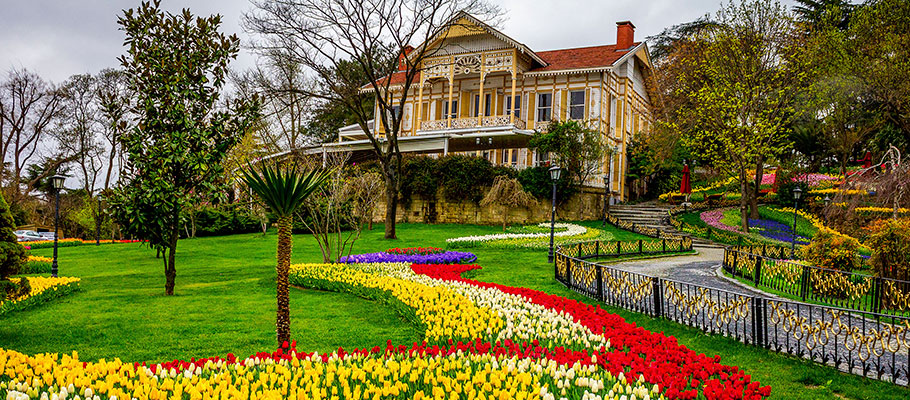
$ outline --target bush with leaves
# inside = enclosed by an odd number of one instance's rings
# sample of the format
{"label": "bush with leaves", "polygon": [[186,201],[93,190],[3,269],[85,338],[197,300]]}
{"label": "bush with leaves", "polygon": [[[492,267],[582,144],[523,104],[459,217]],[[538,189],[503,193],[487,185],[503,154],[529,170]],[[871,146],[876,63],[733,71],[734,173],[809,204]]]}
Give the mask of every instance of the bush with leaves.
{"label": "bush with leaves", "polygon": [[214,236],[256,232],[261,230],[260,219],[244,206],[237,204],[222,204],[217,206],[208,205],[203,207],[195,212],[196,236]]}
{"label": "bush with leaves", "polygon": [[[538,166],[524,169],[519,172],[517,178],[524,189],[533,195],[536,199],[551,199],[552,195],[552,181],[547,166]],[[557,183],[557,202],[559,203],[568,199],[578,191],[577,187],[572,184],[572,180],[563,175]]]}
{"label": "bush with leaves", "polygon": [[28,284],[28,280],[24,279],[20,280],[21,284],[15,283],[9,280],[9,276],[19,273],[20,268],[26,261],[26,252],[22,245],[18,243],[17,238],[14,232],[15,228],[14,221],[8,205],[5,199],[0,194],[0,299],[15,297],[28,293],[29,289]]}
{"label": "bush with leaves", "polygon": [[865,228],[868,233],[865,244],[873,250],[870,262],[876,274],[881,277],[902,280],[910,280],[910,219],[889,219],[877,220]]}
{"label": "bush with leaves", "polygon": [[802,255],[804,260],[818,267],[850,272],[857,268],[857,251],[859,246],[858,242],[854,239],[832,233],[830,230],[822,229],[817,232],[810,243],[802,248]]}
{"label": "bush with leaves", "polygon": [[602,133],[578,121],[570,120],[568,121],[555,121],[549,124],[546,132],[536,132],[529,142],[527,147],[540,153],[551,153],[555,158],[555,163],[564,169],[564,173],[571,181],[584,182],[595,173],[600,171],[602,163],[607,151],[602,139]]}

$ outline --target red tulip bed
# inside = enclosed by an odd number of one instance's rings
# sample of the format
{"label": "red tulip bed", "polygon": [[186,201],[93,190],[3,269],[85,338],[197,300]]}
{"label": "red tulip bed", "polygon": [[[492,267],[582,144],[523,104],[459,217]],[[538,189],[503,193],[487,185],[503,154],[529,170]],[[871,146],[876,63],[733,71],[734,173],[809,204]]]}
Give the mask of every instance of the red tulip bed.
{"label": "red tulip bed", "polygon": [[720,356],[708,357],[678,344],[675,338],[648,331],[600,308],[562,297],[534,290],[471,280],[460,277],[464,272],[480,269],[480,265],[421,265],[415,264],[410,267],[415,273],[442,280],[464,282],[481,287],[495,288],[504,292],[522,296],[535,303],[564,312],[593,331],[609,338],[612,346],[609,351],[598,353],[598,365],[614,374],[623,372],[634,380],[643,374],[649,383],[656,383],[667,389],[665,395],[671,399],[694,399],[699,397],[699,389],[707,399],[755,399],[769,396],[771,388],[755,382],[739,368],[720,364]]}
{"label": "red tulip bed", "polygon": [[442,264],[378,263],[370,264],[303,264],[291,266],[290,282],[296,286],[350,293],[389,304],[424,331],[424,342],[398,346],[388,341],[369,349],[339,350],[326,355],[296,350],[296,343],[286,343],[276,351],[255,354],[241,360],[233,355],[149,365],[115,361],[81,362],[75,354],[43,354],[31,356],[0,348],[0,399],[71,398],[75,394],[87,399],[222,398],[355,398],[408,399],[439,398],[628,400],[673,399],[760,400],[770,396],[770,387],[755,382],[739,368],[720,364],[720,358],[697,354],[663,333],[652,333],[598,307],[538,291],[464,279],[462,273],[481,268],[476,265]]}

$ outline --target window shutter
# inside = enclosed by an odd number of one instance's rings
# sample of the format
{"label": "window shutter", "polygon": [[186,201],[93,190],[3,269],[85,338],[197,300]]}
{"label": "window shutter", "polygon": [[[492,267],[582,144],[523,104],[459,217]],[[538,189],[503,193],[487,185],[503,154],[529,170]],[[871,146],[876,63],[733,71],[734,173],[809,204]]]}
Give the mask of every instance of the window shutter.
{"label": "window shutter", "polygon": [[534,129],[537,116],[536,115],[536,101],[537,93],[532,92],[528,96],[529,100],[529,104],[527,108],[528,109],[527,125],[529,129]]}
{"label": "window shutter", "polygon": [[569,102],[567,101],[567,97],[568,91],[564,89],[559,91],[559,100],[558,104],[554,108],[554,113],[553,111],[554,118],[559,120],[564,121],[568,120],[568,114]]}

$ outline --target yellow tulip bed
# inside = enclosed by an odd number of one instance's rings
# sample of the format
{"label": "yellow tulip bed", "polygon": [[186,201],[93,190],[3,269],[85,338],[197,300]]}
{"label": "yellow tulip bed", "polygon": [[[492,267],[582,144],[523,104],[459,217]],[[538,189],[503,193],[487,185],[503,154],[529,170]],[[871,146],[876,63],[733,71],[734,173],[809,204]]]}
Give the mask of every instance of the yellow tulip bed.
{"label": "yellow tulip bed", "polygon": [[700,355],[678,344],[674,338],[649,332],[597,307],[532,290],[471,281],[460,275],[479,266],[453,265],[393,264],[304,264],[292,266],[290,282],[297,286],[350,293],[390,304],[424,330],[425,342],[396,346],[390,342],[371,348],[322,354],[298,352],[295,343],[286,343],[275,352],[257,354],[241,359],[232,356],[169,362],[153,365],[126,363],[119,360],[80,361],[77,355],[43,354],[31,356],[0,348],[0,395],[8,399],[171,399],[549,399],[751,399],[765,399],[771,392],[737,368],[721,365],[718,358]]}
{"label": "yellow tulip bed", "polygon": [[72,277],[22,277],[20,278],[11,278],[12,281],[18,282],[22,279],[27,279],[31,289],[26,295],[4,300],[0,297],[0,319],[5,314],[15,310],[19,310],[66,295],[74,291],[78,290],[80,279]]}

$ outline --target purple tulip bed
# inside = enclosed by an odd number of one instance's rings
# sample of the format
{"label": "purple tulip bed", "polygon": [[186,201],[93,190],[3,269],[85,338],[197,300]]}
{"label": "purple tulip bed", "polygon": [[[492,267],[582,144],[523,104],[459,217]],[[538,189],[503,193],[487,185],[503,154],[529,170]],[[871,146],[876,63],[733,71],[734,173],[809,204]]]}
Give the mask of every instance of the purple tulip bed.
{"label": "purple tulip bed", "polygon": [[773,220],[757,219],[749,219],[750,230],[757,233],[763,237],[783,242],[790,243],[794,242],[798,245],[805,245],[809,243],[811,239],[807,237],[799,235],[795,235],[791,226]]}
{"label": "purple tulip bed", "polygon": [[445,252],[432,253],[404,254],[393,252],[381,252],[352,255],[339,258],[338,263],[402,263],[425,264],[465,264],[474,262],[478,259],[473,253],[456,251],[443,251]]}

